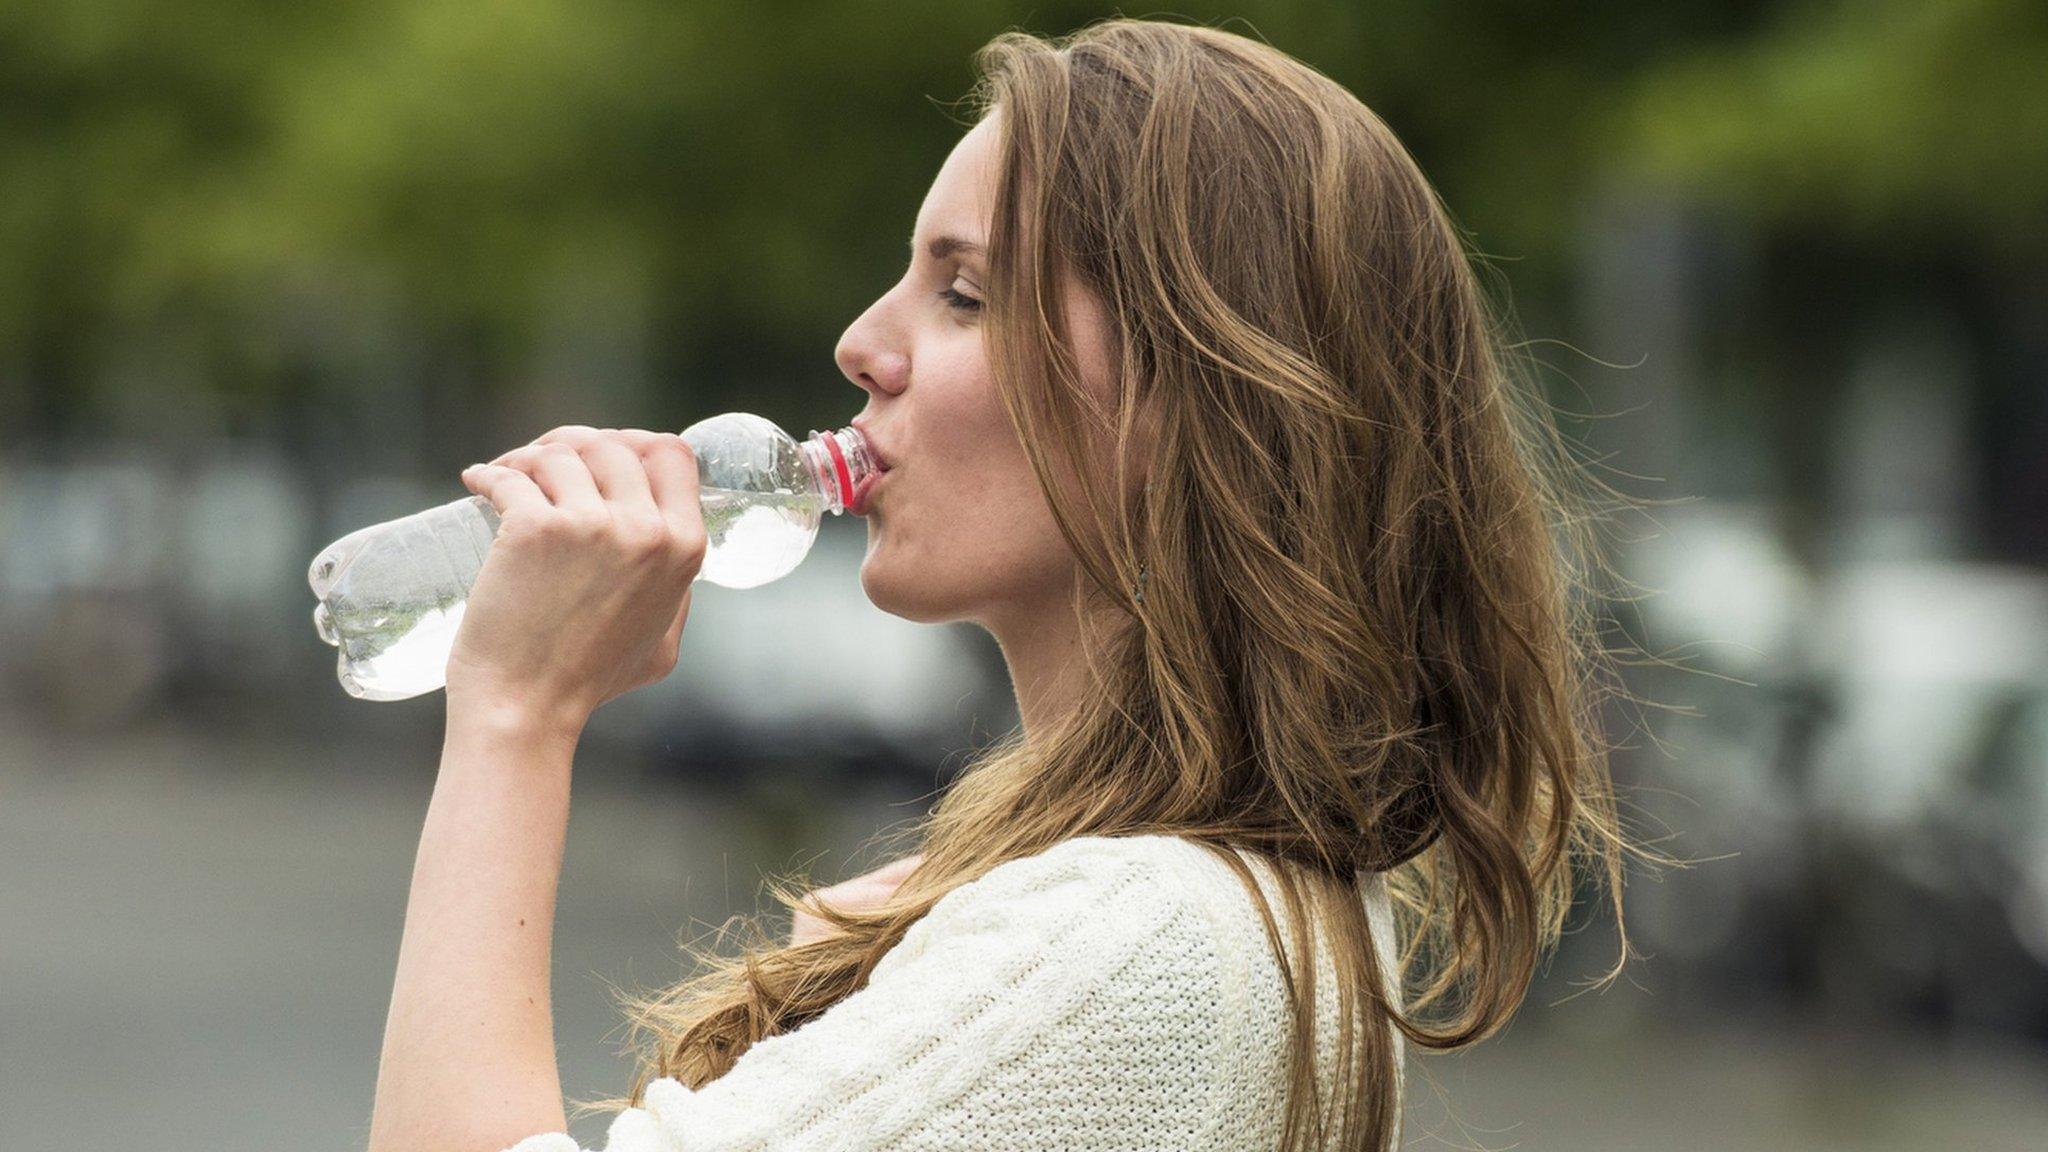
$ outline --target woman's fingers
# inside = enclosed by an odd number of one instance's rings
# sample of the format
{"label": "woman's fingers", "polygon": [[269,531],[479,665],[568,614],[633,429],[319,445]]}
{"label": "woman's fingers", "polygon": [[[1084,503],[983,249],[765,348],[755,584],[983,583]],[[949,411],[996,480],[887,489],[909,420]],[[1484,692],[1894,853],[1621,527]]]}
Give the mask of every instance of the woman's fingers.
{"label": "woman's fingers", "polygon": [[683,540],[702,532],[699,473],[694,453],[680,435],[637,429],[606,429],[604,433],[635,453],[645,475],[654,504],[662,513],[671,531]]}
{"label": "woman's fingers", "polygon": [[564,444],[530,445],[506,454],[506,466],[526,472],[556,508],[599,517],[606,515],[602,497],[587,466],[574,448]]}
{"label": "woman's fingers", "polygon": [[[593,441],[588,454],[569,441],[558,437],[512,450],[499,457],[495,463],[527,473],[555,507],[595,517],[607,517],[606,496],[592,468],[597,446]],[[603,468],[616,476],[618,461],[615,455]],[[646,498],[647,505],[652,506],[651,495]],[[614,444],[613,448],[623,453],[623,448]]]}
{"label": "woman's fingers", "polygon": [[704,539],[698,470],[694,453],[679,435],[635,429],[598,429],[580,424],[555,428],[528,445],[506,453],[495,463],[527,473],[544,496],[557,507],[595,513],[610,505],[614,520],[621,505],[659,513],[670,537],[692,552],[701,549]]}
{"label": "woman's fingers", "polygon": [[680,437],[672,435],[658,438],[642,449],[641,459],[657,505],[673,531],[685,538],[703,533],[699,469],[694,454]]}
{"label": "woman's fingers", "polygon": [[881,867],[868,874],[868,878],[893,884],[899,883],[920,865],[923,859],[922,852],[899,859]]}
{"label": "woman's fingers", "polygon": [[841,899],[857,893],[868,900],[880,900],[892,893],[923,860],[921,853],[895,861],[824,890],[828,897],[836,892]]}
{"label": "woman's fingers", "polygon": [[[526,446],[506,452],[493,463],[506,464],[530,448],[560,443],[576,448],[583,457],[601,496],[606,500],[636,502],[644,495],[648,503],[661,508],[664,495],[680,495],[673,473],[663,475],[666,482],[657,486],[655,473],[648,466],[648,461],[662,455],[689,454],[688,446],[677,435],[637,429],[599,429],[584,425],[566,425],[550,430]],[[694,467],[687,474],[694,479]]]}
{"label": "woman's fingers", "polygon": [[837,910],[856,912],[871,911],[891,898],[903,880],[923,862],[923,853],[918,853],[897,860],[855,878],[806,894],[793,919],[792,944],[801,944],[822,938],[833,930],[816,914],[818,902],[830,903]]}
{"label": "woman's fingers", "polygon": [[656,500],[650,488],[647,472],[633,446],[626,442],[619,430],[606,429],[602,430],[582,425],[570,425],[556,428],[540,437],[535,444],[566,444],[579,453],[589,471],[599,493],[605,501],[647,508],[654,506]]}
{"label": "woman's fingers", "polygon": [[499,465],[473,464],[460,475],[464,484],[473,492],[490,500],[502,519],[523,508],[529,512],[548,508],[551,502],[527,474],[517,469]]}

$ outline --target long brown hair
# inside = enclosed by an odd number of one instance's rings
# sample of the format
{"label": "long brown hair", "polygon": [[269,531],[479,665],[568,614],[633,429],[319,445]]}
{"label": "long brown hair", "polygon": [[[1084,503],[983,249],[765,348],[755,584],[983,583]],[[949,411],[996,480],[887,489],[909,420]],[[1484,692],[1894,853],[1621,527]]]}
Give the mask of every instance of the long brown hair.
{"label": "long brown hair", "polygon": [[[1053,40],[1007,31],[978,52],[977,114],[1000,112],[999,178],[990,238],[985,337],[1000,394],[1082,573],[1074,608],[1088,622],[1111,604],[1113,628],[1083,627],[1091,691],[1053,724],[1003,738],[961,773],[930,812],[888,838],[925,856],[891,900],[870,911],[821,910],[840,933],[795,947],[763,932],[736,958],[690,951],[702,974],[627,1007],[646,1054],[631,1100],[657,1075],[698,1087],[723,1075],[755,1041],[801,1026],[862,986],[879,958],[945,893],[999,865],[1080,835],[1177,834],[1212,848],[1258,901],[1296,1013],[1284,1148],[1384,1148],[1397,1130],[1393,1026],[1428,1049],[1457,1049],[1493,1034],[1511,1018],[1563,924],[1580,873],[1607,892],[1620,923],[1624,839],[1597,719],[1604,698],[1621,694],[1594,625],[1596,490],[1618,497],[1577,463],[1530,388],[1455,224],[1387,125],[1342,86],[1268,45],[1210,27],[1117,18]],[[1116,353],[1113,409],[1082,386],[1059,301],[1073,283],[1103,303]],[[1343,1027],[1334,1112],[1317,1099],[1311,922],[1333,946]],[[1386,1004],[1359,885],[1368,872],[1385,872],[1395,907],[1403,1004]],[[1292,972],[1269,906],[1237,850],[1275,861],[1293,944]],[[792,911],[809,884],[767,883]]]}

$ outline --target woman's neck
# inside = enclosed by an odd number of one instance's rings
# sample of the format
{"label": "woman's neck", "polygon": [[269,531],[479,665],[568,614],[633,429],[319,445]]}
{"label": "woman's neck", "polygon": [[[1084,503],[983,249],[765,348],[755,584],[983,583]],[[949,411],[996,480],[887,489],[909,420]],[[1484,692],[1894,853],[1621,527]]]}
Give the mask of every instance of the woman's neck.
{"label": "woman's neck", "polygon": [[[1077,707],[1090,687],[1080,622],[1069,594],[1057,608],[1018,614],[988,628],[1002,651],[1018,706],[1021,725],[1027,740],[1035,733],[1049,731],[1054,723]],[[1098,644],[1107,638],[1115,625],[1108,617],[1122,613],[1109,608],[1091,630]]]}

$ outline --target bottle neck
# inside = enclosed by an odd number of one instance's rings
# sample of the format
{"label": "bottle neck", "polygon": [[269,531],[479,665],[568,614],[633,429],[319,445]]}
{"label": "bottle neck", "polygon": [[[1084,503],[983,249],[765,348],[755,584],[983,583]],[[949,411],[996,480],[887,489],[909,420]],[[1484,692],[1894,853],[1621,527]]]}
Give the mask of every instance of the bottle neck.
{"label": "bottle neck", "polygon": [[855,492],[868,477],[877,471],[876,460],[864,437],[858,429],[849,426],[829,433],[813,430],[799,447],[814,489],[828,512],[842,515],[853,500]]}

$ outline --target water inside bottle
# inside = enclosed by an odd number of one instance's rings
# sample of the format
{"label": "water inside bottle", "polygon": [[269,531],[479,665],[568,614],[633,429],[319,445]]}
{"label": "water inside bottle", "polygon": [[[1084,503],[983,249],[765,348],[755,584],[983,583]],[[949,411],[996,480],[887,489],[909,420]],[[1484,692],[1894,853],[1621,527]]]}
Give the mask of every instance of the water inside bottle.
{"label": "water inside bottle", "polygon": [[483,497],[470,497],[397,521],[358,531],[329,547],[315,561],[308,578],[320,602],[313,615],[320,639],[338,648],[337,677],[350,695],[373,700],[402,700],[444,685],[447,658],[466,606],[467,591],[483,563],[498,523],[497,513]]}
{"label": "water inside bottle", "polygon": [[701,488],[700,504],[708,545],[701,577],[723,586],[738,589],[758,586],[788,573],[801,561],[812,545],[823,510],[816,497],[803,494],[753,492],[720,488]]}
{"label": "water inside bottle", "polygon": [[341,673],[342,683],[352,694],[372,699],[409,697],[445,684],[447,660],[466,609],[466,599],[447,606],[433,606],[406,618],[372,617],[364,622],[373,629],[359,647],[375,654],[351,660]]}

